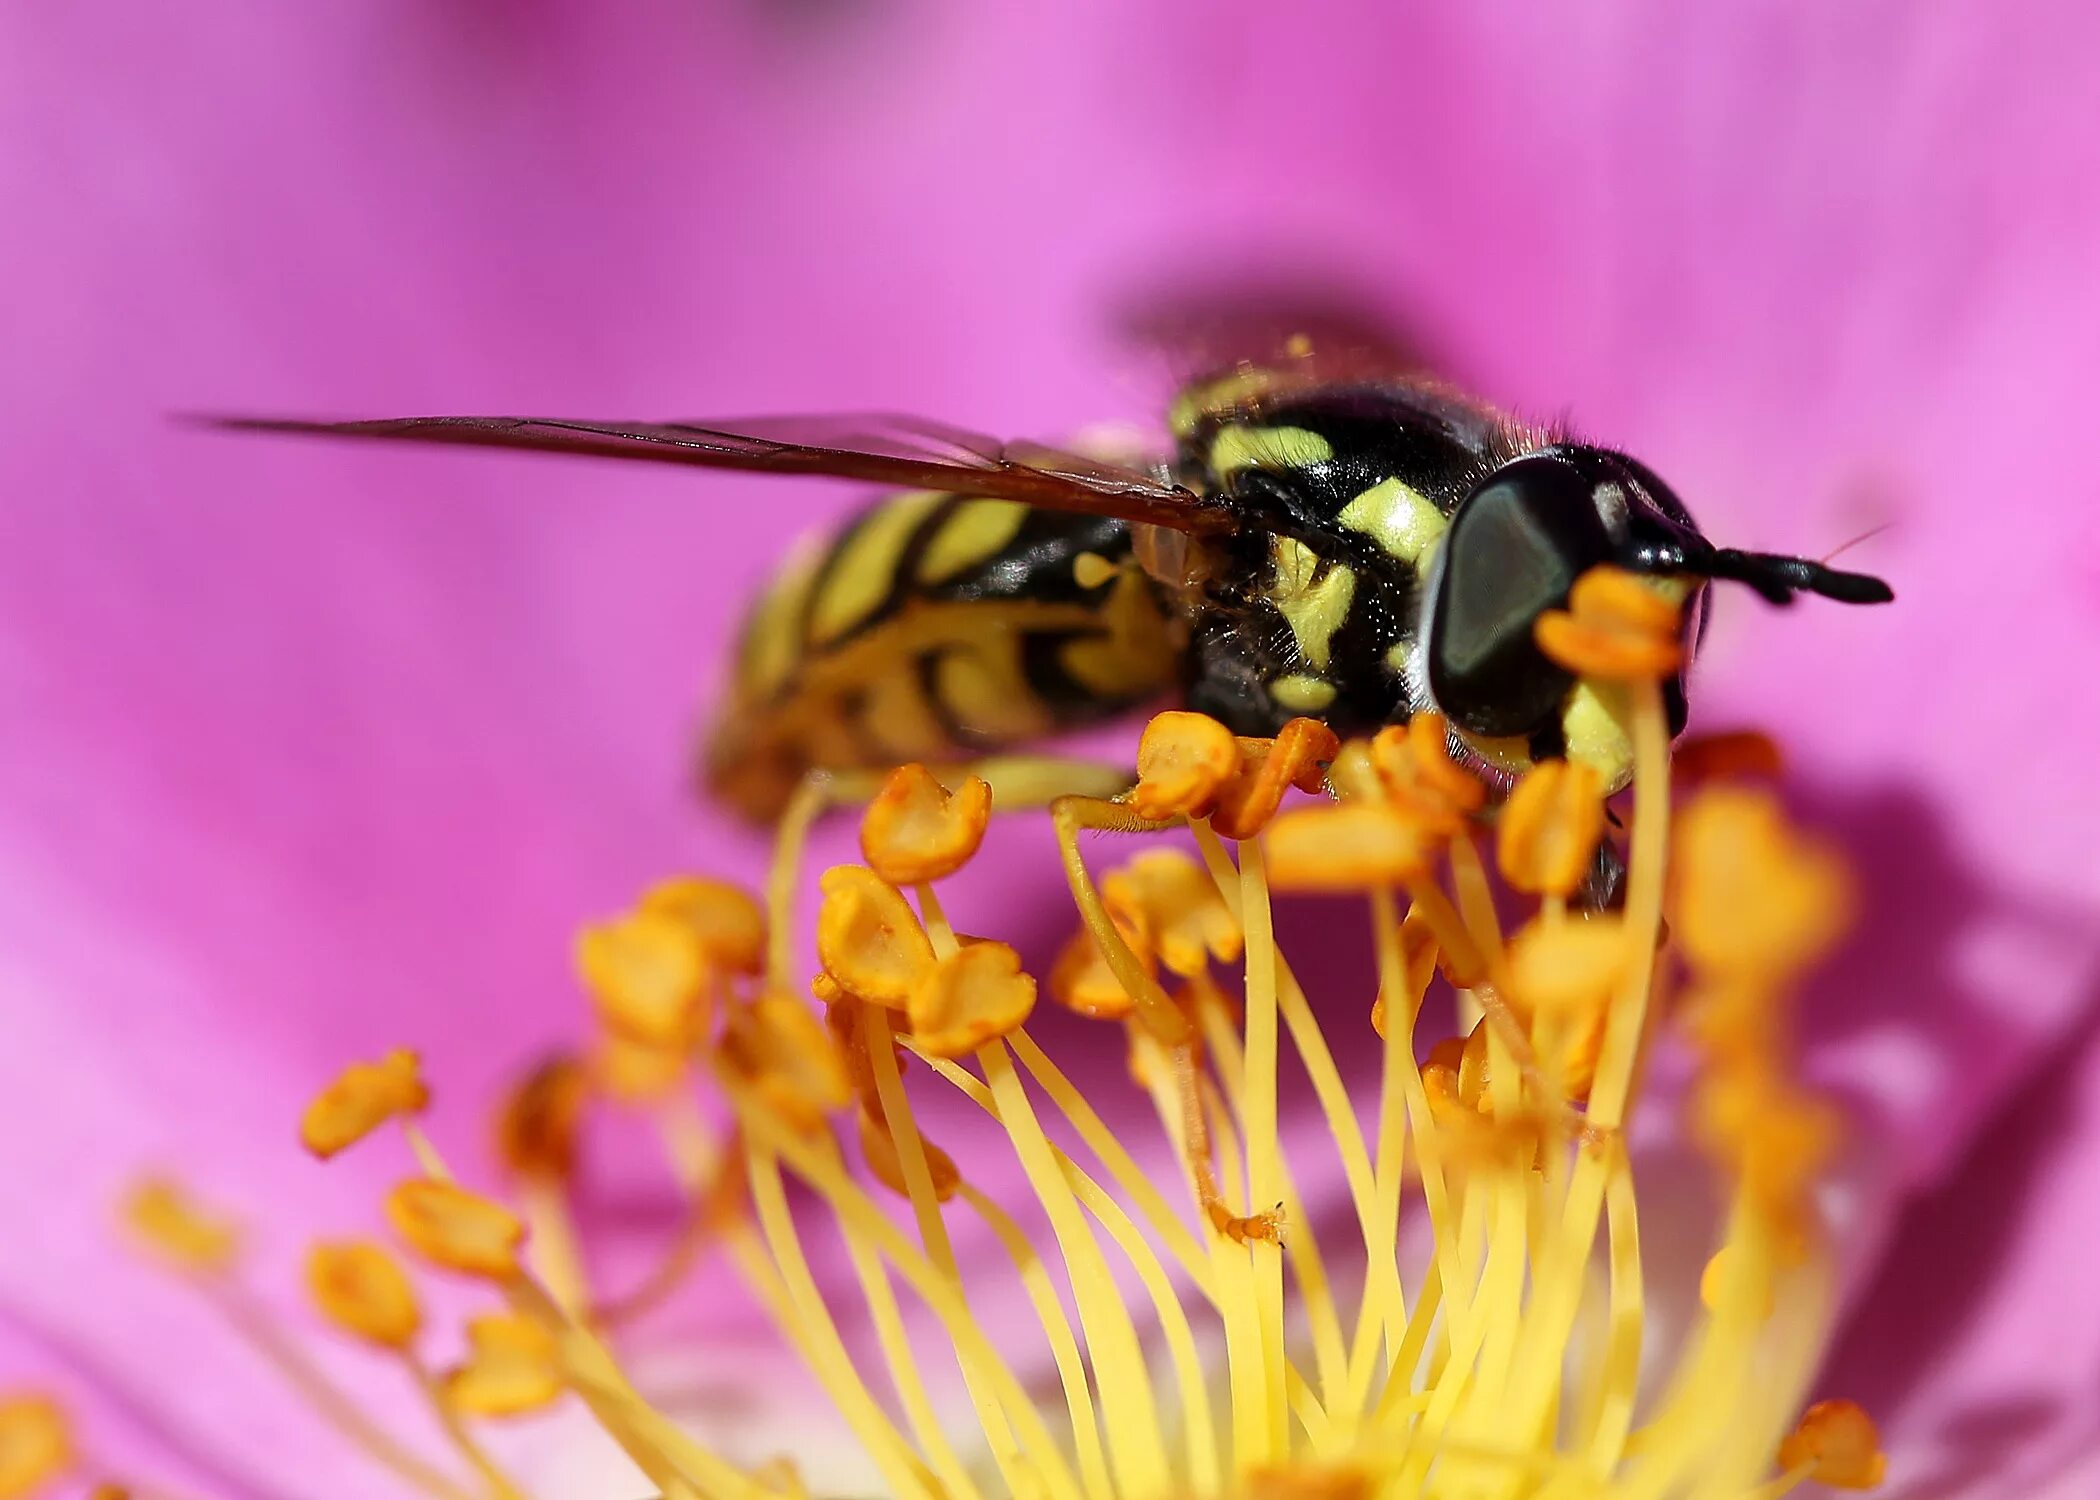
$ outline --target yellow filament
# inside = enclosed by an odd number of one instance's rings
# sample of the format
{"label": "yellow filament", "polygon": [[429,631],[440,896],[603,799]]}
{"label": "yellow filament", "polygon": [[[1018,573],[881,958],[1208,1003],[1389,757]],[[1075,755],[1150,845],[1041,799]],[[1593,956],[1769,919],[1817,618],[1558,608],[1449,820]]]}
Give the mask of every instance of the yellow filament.
{"label": "yellow filament", "polygon": [[[521,1272],[506,1279],[502,1286],[515,1311],[536,1321],[557,1339],[566,1373],[595,1416],[636,1463],[663,1490],[664,1500],[696,1500],[695,1483],[711,1495],[756,1496],[763,1493],[750,1479],[672,1425],[639,1396],[608,1348],[589,1330],[572,1319],[537,1281]],[[404,1129],[426,1175],[436,1182],[458,1181],[436,1147],[412,1121]]]}
{"label": "yellow filament", "polygon": [[822,1197],[842,1224],[850,1220],[909,1284],[958,1345],[960,1356],[985,1373],[1050,1495],[1058,1500],[1080,1500],[1081,1492],[1039,1414],[1010,1369],[998,1357],[953,1286],[921,1252],[915,1250],[863,1190],[830,1161],[792,1133],[743,1092],[741,1085],[725,1078],[725,1086],[737,1105],[758,1158],[776,1178],[775,1157]]}
{"label": "yellow filament", "polygon": [[1101,1391],[1111,1458],[1118,1482],[1128,1494],[1163,1494],[1169,1487],[1170,1471],[1162,1445],[1153,1392],[1137,1334],[1087,1221],[1061,1172],[1003,1043],[994,1042],[978,1050],[978,1060],[1027,1178],[1047,1216],[1064,1258]]}
{"label": "yellow filament", "polygon": [[1090,1493],[1109,1495],[1113,1488],[1080,1346],[1041,1258],[1020,1226],[994,1202],[966,1182],[960,1185],[959,1193],[983,1219],[1010,1256],[1051,1348],[1072,1425],[1082,1481]]}
{"label": "yellow filament", "polygon": [[929,1474],[911,1454],[905,1441],[879,1407],[856,1370],[812,1276],[787,1204],[775,1159],[755,1143],[746,1150],[751,1193],[770,1261],[777,1270],[803,1353],[858,1440],[895,1494],[932,1498],[937,1495]]}
{"label": "yellow filament", "polygon": [[[1277,1003],[1333,1137],[1367,1249],[1367,1277],[1361,1316],[1374,1319],[1398,1313],[1400,1294],[1393,1222],[1382,1232],[1376,1217],[1376,1184],[1354,1106],[1304,994],[1270,934]],[[1367,1358],[1358,1377],[1353,1359],[1341,1348],[1339,1320],[1322,1260],[1301,1203],[1295,1201],[1285,1177],[1287,1218],[1295,1228],[1285,1239],[1313,1335],[1324,1403],[1334,1413],[1359,1411],[1369,1376]],[[1210,875],[1234,920],[1245,928],[1240,874],[1208,822],[1197,822],[1192,828]],[[1235,1048],[1229,1032],[1220,1024],[1206,1025],[1206,1042],[1215,1056],[1228,1056]],[[1368,1348],[1360,1325],[1358,1345]]]}
{"label": "yellow filament", "polygon": [[[1280,1155],[1278,1189],[1287,1227],[1283,1245],[1315,1345],[1315,1369],[1319,1373],[1322,1410],[1331,1409],[1346,1373],[1346,1353],[1324,1260],[1287,1163]],[[1233,1115],[1231,1121],[1221,1117],[1220,1134],[1225,1135],[1236,1120],[1239,1131],[1247,1132],[1245,1066],[1240,1037],[1230,1023],[1223,998],[1207,993],[1199,1009],[1205,1044]],[[1201,975],[1193,983],[1200,992],[1212,991],[1211,981]]]}
{"label": "yellow filament", "polygon": [[[1250,1206],[1258,1213],[1283,1204],[1284,1181],[1277,1110],[1278,1023],[1276,947],[1259,837],[1243,845],[1241,862],[1246,982],[1244,1135],[1247,1142]],[[1257,1240],[1248,1245],[1261,1317],[1263,1370],[1269,1401],[1268,1450],[1277,1456],[1286,1452],[1282,1252],[1276,1242]],[[1310,1226],[1293,1222],[1291,1232],[1310,1236]]]}
{"label": "yellow filament", "polygon": [[[1059,1167],[1081,1204],[1107,1230],[1140,1278],[1156,1311],[1180,1387],[1189,1471],[1200,1493],[1217,1489],[1216,1443],[1204,1369],[1183,1304],[1151,1245],[1123,1207],[1060,1150],[1056,1153]],[[1147,1221],[1156,1233],[1169,1227],[1188,1242],[1187,1256],[1176,1256],[1178,1267],[1214,1307],[1217,1301],[1207,1261],[1184,1225],[1174,1219],[1150,1182],[1139,1175],[1132,1198],[1149,1197],[1161,1218]],[[1021,1031],[1007,1039],[1037,1082],[1056,1101],[1058,1084],[1068,1091],[1071,1086]],[[926,1059],[929,1066],[997,1121],[999,1108],[986,1085],[946,1059]],[[1100,1132],[1107,1128],[1082,1101],[1082,1112]],[[1031,1053],[1041,1061],[1041,1072],[1030,1060]],[[1120,1153],[1111,1135],[1106,1142]]]}
{"label": "yellow filament", "polygon": [[[961,1278],[941,1214],[925,1144],[903,1089],[892,1047],[893,1036],[887,1014],[872,1005],[865,1010],[869,1058],[887,1127],[892,1134],[921,1242],[936,1270],[961,1294]],[[966,1387],[997,1462],[1011,1483],[1020,1463],[1011,1428],[982,1374],[965,1359],[961,1364]],[[922,887],[920,895],[930,925],[936,925],[935,950],[944,955],[954,950],[954,939],[929,890]]]}
{"label": "yellow filament", "polygon": [[439,1500],[472,1500],[471,1493],[414,1452],[365,1413],[355,1400],[328,1378],[293,1337],[242,1286],[231,1282],[199,1281],[199,1287],[238,1334],[254,1348],[285,1383],[350,1444],[416,1490]]}
{"label": "yellow filament", "polygon": [[560,1180],[540,1174],[529,1174],[518,1180],[517,1191],[523,1216],[528,1228],[528,1252],[535,1270],[564,1311],[573,1317],[585,1315],[592,1303],[587,1273],[565,1186]]}
{"label": "yellow filament", "polygon": [[[1635,808],[1625,921],[1634,954],[1609,1011],[1588,1110],[1591,1120],[1606,1130],[1623,1123],[1639,1045],[1644,1029],[1661,909],[1668,825],[1668,732],[1658,687],[1651,683],[1632,685]],[[1547,1257],[1537,1272],[1534,1297],[1519,1344],[1507,1410],[1516,1431],[1537,1431],[1554,1394],[1601,1208],[1608,1165],[1597,1149],[1579,1152],[1559,1225]]]}
{"label": "yellow filament", "polygon": [[453,1447],[479,1475],[497,1500],[524,1500],[523,1493],[472,1434],[442,1383],[421,1358],[411,1350],[402,1352],[403,1361]]}

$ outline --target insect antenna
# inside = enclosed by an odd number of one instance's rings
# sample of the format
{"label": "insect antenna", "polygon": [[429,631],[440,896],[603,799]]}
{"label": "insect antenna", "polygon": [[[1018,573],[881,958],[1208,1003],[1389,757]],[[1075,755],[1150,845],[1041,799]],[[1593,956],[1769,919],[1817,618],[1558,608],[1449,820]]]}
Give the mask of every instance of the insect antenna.
{"label": "insect antenna", "polygon": [[1716,548],[1686,555],[1683,569],[1699,576],[1745,583],[1773,604],[1790,604],[1797,593],[1806,592],[1844,603],[1863,604],[1891,602],[1895,594],[1885,581],[1871,575],[1834,569],[1812,559],[1723,548]]}

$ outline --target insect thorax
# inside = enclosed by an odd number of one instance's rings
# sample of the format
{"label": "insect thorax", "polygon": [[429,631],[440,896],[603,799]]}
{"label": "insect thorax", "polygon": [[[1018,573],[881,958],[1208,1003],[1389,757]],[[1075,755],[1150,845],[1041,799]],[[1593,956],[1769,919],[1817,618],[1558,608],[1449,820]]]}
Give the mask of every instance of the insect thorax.
{"label": "insect thorax", "polygon": [[1268,734],[1294,715],[1318,716],[1346,735],[1403,719],[1424,700],[1415,651],[1422,587],[1452,512],[1477,479],[1528,439],[1478,410],[1413,387],[1364,385],[1264,388],[1259,371],[1243,371],[1190,393],[1175,405],[1178,479],[1225,500],[1246,523],[1237,535],[1200,547],[1188,606],[1195,623],[1189,666],[1189,703],[1247,734]]}

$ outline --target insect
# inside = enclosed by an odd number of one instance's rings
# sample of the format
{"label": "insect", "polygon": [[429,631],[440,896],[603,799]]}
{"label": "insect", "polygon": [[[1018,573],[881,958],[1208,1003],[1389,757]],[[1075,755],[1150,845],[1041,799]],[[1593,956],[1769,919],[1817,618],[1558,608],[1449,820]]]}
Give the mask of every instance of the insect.
{"label": "insect", "polygon": [[[1531,628],[1587,568],[1608,562],[1640,573],[1683,604],[1687,644],[1697,644],[1712,580],[1737,580],[1779,605],[1804,592],[1854,604],[1892,599],[1885,582],[1802,558],[1737,551],[1708,543],[1672,490],[1635,458],[1521,423],[1428,379],[1327,372],[1304,359],[1235,367],[1187,387],[1170,408],[1173,453],[1154,464],[1124,464],[891,415],[663,425],[447,416],[322,425],[301,420],[233,419],[247,428],[537,450],[649,462],[856,479],[900,488],[785,566],[748,616],[733,682],[705,754],[708,783],[728,802],[759,818],[777,814],[806,773],[961,758],[1016,746],[1172,695],[1247,736],[1268,736],[1294,715],[1317,717],[1347,737],[1434,707],[1446,716],[1461,755],[1494,782],[1552,755],[1588,763],[1614,788],[1631,774],[1627,735],[1609,699],[1542,655]],[[1683,676],[1665,684],[1673,734],[1685,725]]]}

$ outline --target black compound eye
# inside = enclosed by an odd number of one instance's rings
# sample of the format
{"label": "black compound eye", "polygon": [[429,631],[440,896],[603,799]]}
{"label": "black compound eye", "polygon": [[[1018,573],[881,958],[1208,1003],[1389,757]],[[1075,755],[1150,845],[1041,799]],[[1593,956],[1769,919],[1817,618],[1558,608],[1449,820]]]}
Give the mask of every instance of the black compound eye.
{"label": "black compound eye", "polygon": [[1429,684],[1438,706],[1456,727],[1485,737],[1528,736],[1552,724],[1575,678],[1540,652],[1532,633],[1540,612],[1563,605],[1577,576],[1612,556],[1611,543],[1592,497],[1592,481],[1562,459],[1542,454],[1506,464],[1461,503],[1444,538],[1428,616],[1426,644]]}

